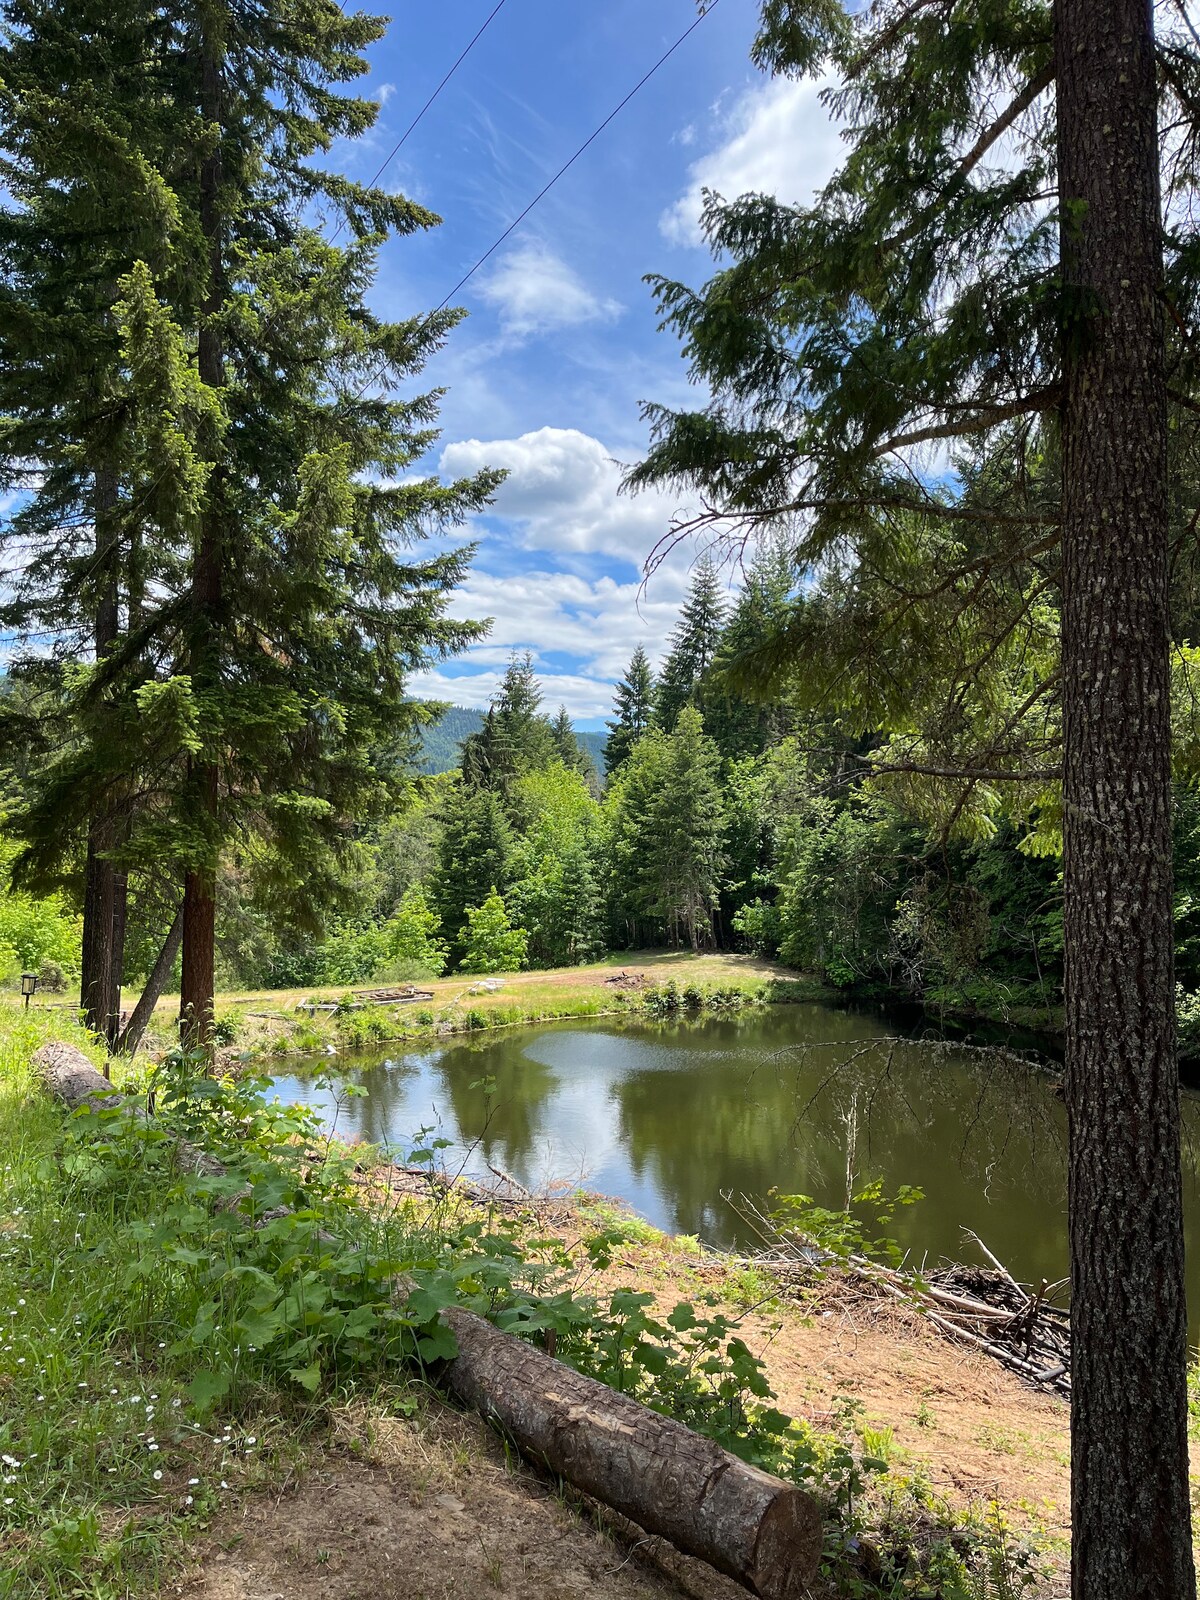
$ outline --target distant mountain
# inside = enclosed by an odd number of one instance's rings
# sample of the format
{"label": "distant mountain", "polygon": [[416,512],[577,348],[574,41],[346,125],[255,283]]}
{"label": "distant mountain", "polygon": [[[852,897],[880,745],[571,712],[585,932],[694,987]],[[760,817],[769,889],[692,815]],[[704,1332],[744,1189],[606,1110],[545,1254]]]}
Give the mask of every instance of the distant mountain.
{"label": "distant mountain", "polygon": [[604,747],[607,740],[607,733],[598,731],[582,730],[575,728],[576,737],[581,746],[590,756],[597,770],[602,776],[605,772]]}
{"label": "distant mountain", "polygon": [[484,714],[476,709],[453,706],[438,720],[423,727],[420,734],[421,753],[416,766],[419,771],[431,775],[451,771],[459,765],[459,746],[464,739],[480,730],[483,725]]}
{"label": "distant mountain", "polygon": [[[453,706],[437,721],[421,730],[421,754],[417,764],[418,771],[431,775],[450,771],[459,765],[459,748],[463,740],[483,727],[484,713],[478,709]],[[589,754],[600,773],[604,771],[603,747],[607,736],[604,732],[576,730],[576,737],[583,749]]]}

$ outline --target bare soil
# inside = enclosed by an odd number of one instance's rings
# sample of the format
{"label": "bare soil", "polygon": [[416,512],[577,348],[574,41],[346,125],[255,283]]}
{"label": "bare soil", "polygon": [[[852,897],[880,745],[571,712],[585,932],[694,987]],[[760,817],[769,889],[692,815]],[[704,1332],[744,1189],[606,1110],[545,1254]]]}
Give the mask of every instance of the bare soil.
{"label": "bare soil", "polygon": [[313,1461],[303,1481],[279,1494],[255,1496],[222,1518],[179,1593],[196,1600],[443,1600],[506,1594],[536,1600],[744,1600],[744,1591],[697,1563],[684,1561],[656,1540],[633,1542],[566,1501],[533,1472],[506,1458],[497,1437],[480,1421],[432,1403],[418,1422],[369,1415],[364,1407],[338,1417],[333,1445]]}
{"label": "bare soil", "polygon": [[[337,1414],[330,1443],[312,1459],[305,1476],[278,1494],[252,1496],[223,1516],[181,1593],[197,1600],[425,1600],[510,1594],[533,1600],[735,1600],[744,1590],[602,1512],[566,1501],[545,1479],[510,1455],[483,1422],[431,1401],[416,1420],[384,1415],[360,1405]],[[740,1332],[764,1359],[782,1409],[822,1427],[831,1425],[841,1396],[857,1401],[895,1468],[922,1477],[954,1506],[998,1509],[1010,1525],[1064,1548],[1069,1525],[1068,1414],[1063,1401],[1033,1391],[997,1364],[934,1333],[917,1314],[833,1280],[803,1293],[803,1303],[771,1305],[747,1314]],[[711,1292],[725,1300],[738,1281],[720,1266],[651,1243],[629,1246],[604,1276],[604,1283],[651,1290],[664,1307]]]}

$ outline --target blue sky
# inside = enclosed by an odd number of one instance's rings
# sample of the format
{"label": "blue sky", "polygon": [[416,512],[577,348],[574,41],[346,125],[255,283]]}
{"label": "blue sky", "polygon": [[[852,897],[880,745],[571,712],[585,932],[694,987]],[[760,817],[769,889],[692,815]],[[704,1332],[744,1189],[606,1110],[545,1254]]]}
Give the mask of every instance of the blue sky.
{"label": "blue sky", "polygon": [[[660,272],[699,284],[712,268],[695,225],[705,184],[729,196],[757,188],[804,200],[830,172],[839,146],[813,85],[765,80],[749,63],[755,0],[723,0],[456,299],[471,312],[427,373],[430,383],[446,387],[441,440],[428,465],[452,475],[486,463],[511,469],[492,511],[469,531],[481,544],[472,575],[453,608],[462,615],[496,619],[488,642],[414,684],[419,693],[484,706],[512,648],[532,649],[551,710],[561,701],[582,726],[601,726],[613,686],[637,642],[658,658],[686,580],[690,551],[671,560],[639,598],[642,565],[678,507],[666,497],[619,497],[620,463],[636,460],[645,442],[640,401],[681,402],[689,393],[677,343],[658,331],[645,273]],[[375,298],[382,312],[401,317],[435,306],[694,18],[693,0],[612,0],[600,7],[539,0],[508,0],[384,177],[441,215],[444,225],[425,237],[390,242],[383,253]],[[369,179],[495,2],[459,0],[440,6],[403,4],[373,55],[365,90],[383,103],[370,137],[336,151],[337,164],[356,177]]]}

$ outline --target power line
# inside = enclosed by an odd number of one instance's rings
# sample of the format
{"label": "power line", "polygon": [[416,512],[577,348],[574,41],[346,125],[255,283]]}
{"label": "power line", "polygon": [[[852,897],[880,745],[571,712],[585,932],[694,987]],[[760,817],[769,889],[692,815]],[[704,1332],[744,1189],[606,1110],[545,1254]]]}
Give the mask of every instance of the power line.
{"label": "power line", "polygon": [[443,310],[567,172],[638,93],[685,42],[715,8],[720,0],[712,0],[685,31],[654,64],[605,119],[579,147],[484,254],[476,262],[439,305],[432,316]]}
{"label": "power line", "polygon": [[[445,87],[471,52],[505,4],[507,0],[498,0],[496,4],[400,137],[369,182],[367,188],[373,188],[396,155],[436,101]],[[344,216],[330,239],[331,244],[347,224]]]}

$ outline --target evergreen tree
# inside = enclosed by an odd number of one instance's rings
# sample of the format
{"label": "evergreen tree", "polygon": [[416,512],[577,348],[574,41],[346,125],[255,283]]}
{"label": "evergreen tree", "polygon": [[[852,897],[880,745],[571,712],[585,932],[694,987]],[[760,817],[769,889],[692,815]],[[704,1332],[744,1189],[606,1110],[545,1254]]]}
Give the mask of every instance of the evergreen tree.
{"label": "evergreen tree", "polygon": [[[464,572],[464,553],[423,557],[411,549],[434,527],[457,520],[486,502],[494,474],[449,485],[404,477],[433,439],[434,396],[389,397],[388,390],[415,375],[458,318],[455,312],[386,324],[365,305],[378,244],[388,232],[410,233],[437,220],[400,196],[356,185],[310,165],[311,153],[368,128],[379,107],[338,87],[366,70],[361,51],[381,33],[380,21],[320,0],[252,9],[221,3],[164,19],[161,44],[158,81],[176,125],[168,188],[195,274],[160,285],[134,273],[124,282],[129,337],[153,338],[167,352],[195,351],[193,417],[181,399],[173,427],[141,430],[142,454],[177,447],[167,482],[177,502],[192,501],[172,546],[174,567],[145,589],[140,630],[96,666],[95,693],[154,727],[156,743],[122,855],[135,864],[152,862],[184,884],[182,1014],[203,1038],[211,1008],[217,873],[229,839],[253,831],[267,842],[276,906],[313,928],[335,893],[352,839],[344,818],[368,816],[386,797],[396,775],[386,756],[418,716],[404,688],[410,670],[463,646],[477,631],[444,618],[445,597]],[[43,792],[25,820],[32,863],[49,869],[111,785],[103,765],[126,757],[120,740],[88,736],[49,765]],[[335,248],[310,225],[314,198],[344,223],[348,241]],[[129,685],[121,677],[135,657],[154,662],[151,679]],[[128,347],[122,364],[148,381],[154,369]],[[125,468],[131,482],[155,481],[134,459]]]}
{"label": "evergreen tree", "polygon": [[[102,6],[91,0],[7,0],[0,53],[0,114],[6,130],[0,165],[0,445],[0,488],[17,491],[16,509],[0,527],[0,546],[19,550],[18,577],[0,615],[18,641],[14,670],[41,688],[42,716],[24,724],[46,751],[82,722],[95,749],[110,752],[86,818],[82,1003],[90,1026],[114,1040],[119,1012],[126,881],[113,856],[123,839],[126,790],[114,753],[128,754],[138,731],[113,723],[110,695],[100,698],[78,677],[65,694],[60,662],[83,654],[102,661],[139,622],[140,597],[162,577],[164,519],[173,534],[195,509],[196,478],[182,484],[166,458],[139,477],[133,464],[183,420],[171,390],[177,370],[161,346],[147,365],[147,339],[162,329],[121,318],[122,306],[166,283],[180,301],[194,300],[196,265],[169,181],[181,142],[195,132],[168,93],[147,93],[147,82],[169,83],[172,24],[161,8],[130,0]],[[176,434],[167,455],[178,455],[181,441]],[[16,869],[37,880],[26,861]],[[36,647],[22,659],[25,639]]]}
{"label": "evergreen tree", "polygon": [[[659,305],[686,342],[696,381],[714,398],[699,415],[652,408],[653,446],[634,483],[678,486],[706,504],[701,522],[794,527],[797,574],[829,573],[845,609],[831,620],[860,661],[857,729],[894,734],[876,769],[940,794],[948,831],[972,808],[985,825],[1008,781],[1012,815],[1059,814],[1063,822],[1073,1350],[1072,1428],[1073,1594],[1091,1600],[1194,1594],[1188,1499],[1180,1158],[1171,943],[1168,406],[1164,305],[1180,331],[1197,319],[1194,164],[1176,153],[1195,148],[1200,50],[1182,7],[1157,13],[1143,0],[1005,0],[946,6],[767,0],[756,51],[760,63],[786,72],[839,74],[832,101],[850,131],[847,160],[813,205],[758,195],[709,203],[705,228],[723,267],[701,293],[660,279]],[[1174,448],[1194,451],[1197,368],[1184,332],[1171,348]],[[973,492],[917,468],[922,447],[955,442]],[[820,652],[791,659],[789,683],[838,684]],[[892,587],[891,625],[855,609],[862,584]],[[814,612],[796,606],[797,626],[777,641],[776,665],[808,634]],[[1045,645],[1055,592],[1063,601],[1062,663]],[[923,716],[913,739],[910,690]]]}
{"label": "evergreen tree", "polygon": [[690,704],[703,708],[704,679],[717,653],[725,613],[719,572],[713,558],[706,553],[696,565],[677,625],[670,636],[670,647],[662,667],[655,694],[655,719],[668,732],[672,732],[683,706]]}
{"label": "evergreen tree", "polygon": [[609,859],[614,889],[612,913],[632,946],[664,933],[671,944],[685,941],[695,950],[714,943],[713,917],[720,897],[726,822],[720,783],[720,757],[713,742],[705,735],[702,718],[694,706],[682,709],[675,732],[668,736],[655,728],[636,742],[609,795]]}
{"label": "evergreen tree", "polygon": [[511,831],[499,796],[492,789],[473,789],[464,783],[457,786],[447,801],[438,848],[436,880],[429,891],[454,959],[461,958],[463,930],[467,920],[467,907],[480,906],[497,887],[503,892],[510,881],[509,860],[512,849]]}
{"label": "evergreen tree", "polygon": [[565,705],[560,705],[558,712],[551,725],[555,755],[568,769],[594,775],[595,769],[590,757],[580,744]]}
{"label": "evergreen tree", "polygon": [[643,647],[639,645],[636,649],[624,677],[617,685],[614,696],[614,720],[607,723],[609,735],[604,748],[604,757],[607,774],[613,775],[628,757],[633,745],[650,727],[654,712],[655,685],[648,658]]}
{"label": "evergreen tree", "polygon": [[760,755],[787,735],[791,719],[788,710],[769,690],[765,699],[754,680],[753,664],[764,640],[775,636],[786,621],[795,575],[790,558],[783,548],[773,543],[757,553],[744,573],[744,582],[722,631],[703,692],[705,725],[727,764]]}
{"label": "evergreen tree", "polygon": [[462,741],[462,771],[465,782],[478,786],[489,786],[506,793],[520,776],[544,767],[559,754],[552,721],[540,710],[542,698],[530,652],[512,654],[499,690],[488,711],[483,728]]}

